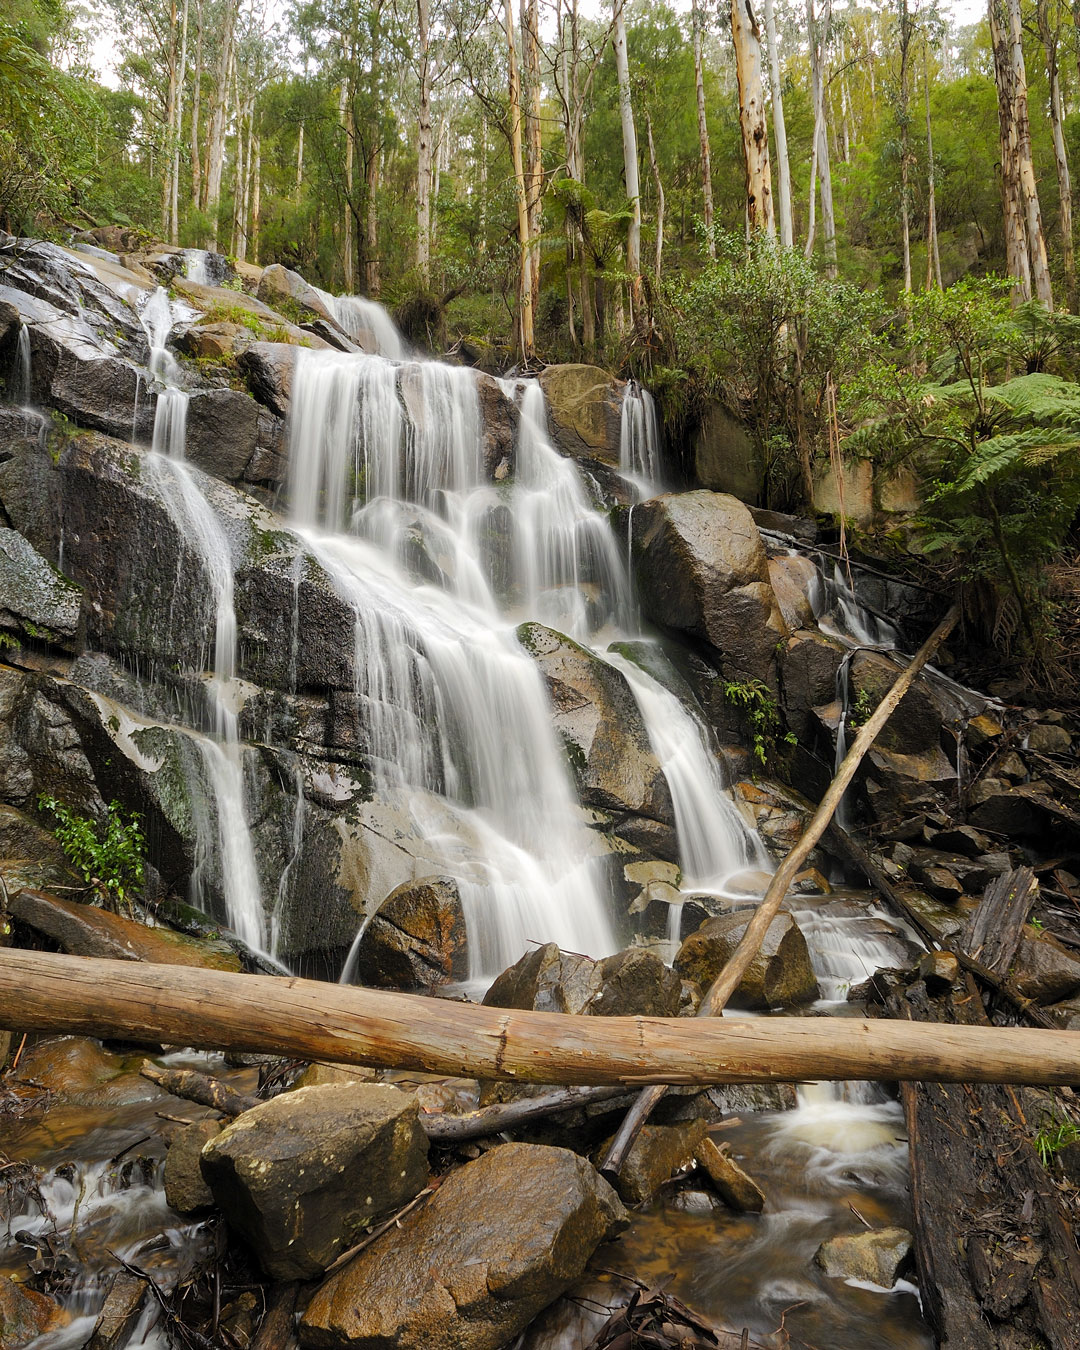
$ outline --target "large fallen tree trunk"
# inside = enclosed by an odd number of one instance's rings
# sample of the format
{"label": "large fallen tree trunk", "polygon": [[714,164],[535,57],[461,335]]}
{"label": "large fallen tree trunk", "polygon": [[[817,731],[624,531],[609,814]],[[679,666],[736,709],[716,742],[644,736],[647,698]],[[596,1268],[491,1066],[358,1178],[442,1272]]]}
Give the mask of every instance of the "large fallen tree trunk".
{"label": "large fallen tree trunk", "polygon": [[343,987],[289,977],[279,978],[0,949],[0,1026],[24,1031],[77,1033],[142,1041],[281,1054],[307,1059],[426,1070],[454,1075],[543,1083],[614,1085],[738,1083],[815,1080],[880,1079],[1063,1085],[1080,1082],[1080,1032],[808,1018],[677,1019],[579,1016],[499,1009],[402,994]]}

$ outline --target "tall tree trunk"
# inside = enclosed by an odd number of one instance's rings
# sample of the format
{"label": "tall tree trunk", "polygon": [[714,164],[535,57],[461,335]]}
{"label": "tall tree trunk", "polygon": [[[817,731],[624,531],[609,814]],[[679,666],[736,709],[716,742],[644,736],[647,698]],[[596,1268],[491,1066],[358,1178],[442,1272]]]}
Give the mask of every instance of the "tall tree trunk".
{"label": "tall tree trunk", "polygon": [[302,191],[304,156],[304,123],[302,120],[299,126],[297,149],[295,188],[295,199],[299,203]]}
{"label": "tall tree trunk", "polygon": [[828,276],[835,277],[836,271],[835,220],[833,206],[824,85],[825,54],[831,30],[831,0],[826,0],[820,18],[815,18],[813,0],[806,0],[806,5],[811,71],[811,88],[814,117],[810,203],[806,256],[813,256],[815,221],[815,171],[819,182],[824,243]]}
{"label": "tall tree trunk", "polygon": [[187,72],[187,61],[189,10],[190,0],[184,0],[180,55],[176,86],[175,109],[170,182],[170,241],[173,246],[179,245],[179,197],[180,153],[183,125],[183,95]]}
{"label": "tall tree trunk", "polygon": [[251,211],[251,261],[258,265],[259,257],[260,231],[261,221],[261,138],[257,134],[254,141],[254,156],[252,202]]}
{"label": "tall tree trunk", "polygon": [[201,205],[202,179],[200,147],[200,120],[203,68],[203,0],[197,0],[196,9],[197,37],[191,124],[192,205],[197,211]]}
{"label": "tall tree trunk", "polygon": [[421,284],[426,288],[430,282],[432,146],[432,131],[430,102],[431,84],[431,67],[429,45],[429,0],[417,0],[419,30],[420,82],[418,118],[417,203],[417,230],[416,263]]}
{"label": "tall tree trunk", "polygon": [[354,130],[352,118],[351,76],[342,83],[339,95],[339,120],[344,139],[344,203],[341,256],[344,292],[350,295],[355,289],[353,217],[355,152]]}
{"label": "tall tree trunk", "polygon": [[177,84],[177,7],[176,0],[170,0],[170,12],[166,51],[168,67],[165,126],[165,139],[161,161],[164,167],[161,203],[161,234],[164,238],[169,232],[172,191],[172,173],[174,142],[177,136],[176,119]]}
{"label": "tall tree trunk", "polygon": [[1007,271],[1017,281],[1012,296],[1017,303],[1031,299],[1031,272],[1024,219],[1022,211],[1018,162],[1013,70],[1004,14],[1000,6],[1000,0],[990,0],[988,7],[998,105],[1001,160],[1001,183]]}
{"label": "tall tree trunk", "polygon": [[703,219],[706,232],[707,249],[710,258],[716,258],[715,242],[712,232],[714,209],[712,186],[711,159],[706,114],[703,74],[703,19],[699,0],[692,0],[693,57],[694,62],[703,203]]}
{"label": "tall tree trunk", "polygon": [[246,105],[247,137],[246,150],[242,164],[238,164],[238,179],[237,242],[234,254],[239,260],[246,260],[248,245],[248,235],[254,135],[253,97],[249,97]]}
{"label": "tall tree trunk", "polygon": [[897,115],[900,137],[901,205],[903,244],[904,289],[909,295],[912,290],[912,275],[910,233],[911,200],[910,195],[910,103],[908,89],[908,75],[911,45],[917,20],[916,15],[909,8],[908,0],[899,0],[898,15],[900,53],[900,77]]}
{"label": "tall tree trunk", "polygon": [[626,257],[626,270],[630,277],[632,309],[636,320],[639,313],[641,300],[641,273],[640,250],[641,214],[637,145],[630,82],[624,18],[624,0],[614,0],[614,33],[613,40],[618,82],[622,134],[623,162],[626,191],[631,209],[631,219],[627,236]]}
{"label": "tall tree trunk", "polygon": [[542,135],[541,130],[541,69],[538,24],[538,0],[522,0],[520,5],[524,79],[523,84],[525,131],[525,178],[529,212],[530,237],[534,242],[530,258],[530,279],[534,314],[539,300],[540,268],[540,250],[534,245],[542,230],[543,195]]}
{"label": "tall tree trunk", "polygon": [[[381,130],[365,163],[365,230],[364,291],[370,297],[378,297],[381,291],[381,280],[379,254],[378,197],[381,178],[382,140]],[[381,111],[382,106],[381,61],[381,18],[382,0],[376,0],[371,9],[370,19],[371,35],[371,55],[370,76],[373,105]]]}
{"label": "tall tree trunk", "polygon": [[1068,308],[1075,313],[1077,301],[1072,221],[1071,179],[1063,130],[1064,114],[1058,59],[1058,31],[1051,28],[1049,13],[1049,0],[1037,0],[1037,19],[1045,53],[1050,95],[1050,109],[1059,192],[1060,229],[1062,240],[1062,260],[1065,277]]}
{"label": "tall tree trunk", "polygon": [[658,284],[661,277],[664,234],[665,196],[654,144],[651,116],[646,110],[647,140],[651,170],[657,194],[656,234],[655,251],[655,279]]}
{"label": "tall tree trunk", "polygon": [[842,42],[840,54],[841,65],[839,75],[839,80],[841,99],[841,124],[842,154],[843,162],[850,163],[851,153],[850,98],[846,72],[847,60],[845,46]]}
{"label": "tall tree trunk", "polygon": [[216,95],[210,133],[206,193],[206,210],[210,217],[210,240],[212,249],[216,251],[218,242],[218,211],[224,162],[226,117],[234,60],[234,44],[235,22],[238,6],[228,2],[225,6],[224,28],[216,82]]}
{"label": "tall tree trunk", "polygon": [[511,0],[504,0],[504,25],[508,51],[509,126],[512,163],[515,183],[519,252],[518,301],[518,347],[523,360],[528,360],[533,355],[534,339],[530,254],[530,227],[523,157],[521,92]]}
{"label": "tall tree trunk", "polygon": [[1021,201],[1025,224],[1034,295],[1049,309],[1053,309],[1052,290],[1032,155],[1028,112],[1026,72],[1023,53],[1022,32],[1019,0],[1007,0],[1011,54],[1014,82],[1013,86]]}
{"label": "tall tree trunk", "polygon": [[924,44],[924,81],[928,166],[928,222],[927,245],[927,279],[926,288],[930,289],[936,280],[937,288],[942,289],[942,282],[936,210],[935,173],[930,96],[928,53],[928,44]]}
{"label": "tall tree trunk", "polygon": [[770,62],[770,77],[774,138],[776,151],[780,239],[784,248],[792,248],[794,243],[791,180],[783,103],[778,40],[774,15],[773,0],[764,0],[764,11]]}
{"label": "tall tree trunk", "polygon": [[764,229],[768,235],[775,236],[775,221],[773,207],[764,96],[761,71],[760,31],[749,0],[732,0],[731,9],[732,33],[735,53],[746,184],[747,217],[751,230]]}

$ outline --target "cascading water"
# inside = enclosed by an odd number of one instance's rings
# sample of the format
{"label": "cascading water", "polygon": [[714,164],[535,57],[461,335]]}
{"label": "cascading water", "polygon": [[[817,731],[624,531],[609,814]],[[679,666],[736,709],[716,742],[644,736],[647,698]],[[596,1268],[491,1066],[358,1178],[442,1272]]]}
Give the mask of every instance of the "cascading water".
{"label": "cascading water", "polygon": [[663,490],[660,457],[661,438],[659,420],[655,403],[650,393],[632,379],[627,381],[621,406],[620,429],[620,471],[634,486],[640,499],[650,498]]}
{"label": "cascading water", "polygon": [[316,287],[315,289],[342,330],[353,340],[367,349],[374,347],[375,353],[390,360],[402,360],[406,354],[402,337],[385,308],[377,302],[362,296],[335,296]]}
{"label": "cascading water", "polygon": [[148,473],[175,522],[200,559],[213,596],[215,623],[211,678],[207,686],[214,712],[214,736],[198,740],[204,768],[216,805],[215,820],[202,810],[195,813],[202,822],[194,880],[197,896],[215,843],[229,924],[250,947],[261,949],[267,941],[257,866],[245,810],[243,751],[239,741],[236,696],[237,626],[233,601],[234,577],[231,550],[222,525],[184,459],[188,395],[176,383],[176,362],[165,345],[173,322],[167,292],[159,287],[147,302],[141,315],[150,346],[149,372],[162,383],[156,403],[152,450],[147,462]]}

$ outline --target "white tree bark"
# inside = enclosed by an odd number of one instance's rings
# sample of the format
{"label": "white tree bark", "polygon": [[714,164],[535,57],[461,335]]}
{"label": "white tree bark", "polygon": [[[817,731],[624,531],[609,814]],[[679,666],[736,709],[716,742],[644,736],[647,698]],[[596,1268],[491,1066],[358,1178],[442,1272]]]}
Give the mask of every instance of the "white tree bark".
{"label": "white tree bark", "polygon": [[229,2],[225,8],[224,28],[218,67],[213,118],[211,122],[207,175],[206,210],[210,217],[210,246],[216,250],[218,241],[218,215],[224,159],[226,118],[234,59],[234,40],[237,6]]}
{"label": "white tree bark", "polygon": [[514,175],[517,212],[519,252],[518,303],[518,343],[521,356],[526,361],[532,356],[534,347],[534,329],[530,261],[531,243],[523,158],[521,90],[511,0],[504,0],[504,27],[507,43],[509,108],[511,155]]}
{"label": "white tree bark", "polygon": [[1050,95],[1050,109],[1059,193],[1059,218],[1062,247],[1062,259],[1069,309],[1076,311],[1076,286],[1074,248],[1072,234],[1072,204],[1070,172],[1063,127],[1065,117],[1058,59],[1059,30],[1052,29],[1049,14],[1049,0],[1037,0],[1037,19],[1045,53]]}
{"label": "white tree bark", "polygon": [[665,195],[654,144],[651,115],[646,111],[647,140],[651,170],[657,195],[656,231],[654,268],[656,282],[661,279],[664,235]]}
{"label": "white tree bark", "polygon": [[638,153],[630,84],[624,17],[624,0],[614,0],[614,35],[613,40],[617,73],[622,133],[624,176],[627,195],[631,209],[631,219],[627,237],[626,261],[628,273],[631,279],[631,297],[635,316],[639,310],[641,293],[640,239],[641,223],[640,191],[638,171]]}
{"label": "white tree bark", "polygon": [[1007,0],[1007,9],[1013,78],[1014,112],[1022,210],[1025,223],[1032,282],[1036,297],[1050,310],[1053,306],[1051,282],[1032,157],[1027,95],[1026,71],[1024,61],[1019,0]]}
{"label": "white tree bark", "polygon": [[703,203],[703,219],[706,232],[708,253],[711,259],[716,257],[715,241],[712,234],[714,210],[710,148],[707,125],[703,75],[703,18],[699,0],[692,0],[693,53],[695,78]]}
{"label": "white tree bark", "polygon": [[417,233],[416,260],[419,277],[424,287],[430,283],[432,149],[432,132],[430,98],[431,94],[431,70],[429,28],[429,0],[417,0],[419,31],[420,82],[418,118],[417,208]]}
{"label": "white tree bark", "polygon": [[731,0],[732,33],[735,53],[746,183],[747,219],[751,230],[764,229],[768,235],[775,236],[775,229],[761,65],[760,35],[756,19],[749,0]]}
{"label": "white tree bark", "polygon": [[790,168],[783,103],[778,39],[775,22],[773,0],[764,0],[764,10],[770,65],[770,79],[774,136],[776,154],[780,240],[785,249],[793,247],[793,217]]}
{"label": "white tree bark", "polygon": [[822,224],[827,271],[830,276],[836,276],[835,219],[833,205],[824,82],[825,56],[831,28],[831,0],[825,0],[821,15],[815,19],[814,0],[807,0],[806,6],[811,69],[811,87],[814,116],[814,131],[810,191],[810,204],[806,256],[810,257],[813,253],[815,229],[815,175],[820,193]]}
{"label": "white tree bark", "polygon": [[170,241],[173,246],[179,245],[179,201],[180,149],[183,127],[183,97],[187,71],[188,28],[189,24],[189,0],[184,0],[180,55],[177,76],[170,181]]}

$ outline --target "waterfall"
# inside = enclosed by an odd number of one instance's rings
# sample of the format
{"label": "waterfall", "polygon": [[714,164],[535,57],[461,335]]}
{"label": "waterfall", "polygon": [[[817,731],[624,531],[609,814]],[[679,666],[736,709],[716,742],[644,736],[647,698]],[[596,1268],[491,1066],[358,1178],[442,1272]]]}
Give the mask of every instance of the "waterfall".
{"label": "waterfall", "polygon": [[142,319],[150,347],[149,370],[162,384],[156,403],[151,455],[147,459],[147,472],[179,530],[200,559],[213,598],[215,615],[212,676],[207,686],[214,712],[214,740],[199,738],[205,774],[216,804],[216,820],[204,812],[195,812],[201,824],[197,850],[202,857],[192,876],[197,900],[212,842],[217,845],[228,924],[250,947],[261,949],[267,939],[254,845],[246,821],[242,746],[239,740],[236,700],[237,626],[233,600],[234,574],[231,550],[223,528],[190,467],[184,462],[188,395],[176,385],[177,363],[165,346],[173,322],[166,290],[158,288],[143,307]]}
{"label": "waterfall", "polygon": [[660,463],[660,426],[655,403],[650,393],[631,378],[626,384],[621,405],[620,426],[620,472],[635,486],[639,500],[654,496],[663,490]]}
{"label": "waterfall", "polygon": [[16,344],[16,353],[11,382],[11,401],[17,405],[25,407],[29,406],[32,392],[31,377],[31,354],[29,332],[26,324],[20,324]]}
{"label": "waterfall", "polygon": [[385,308],[377,302],[361,296],[335,296],[314,286],[314,288],[339,326],[353,341],[367,348],[373,346],[377,355],[392,360],[401,360],[406,356],[404,340]]}

